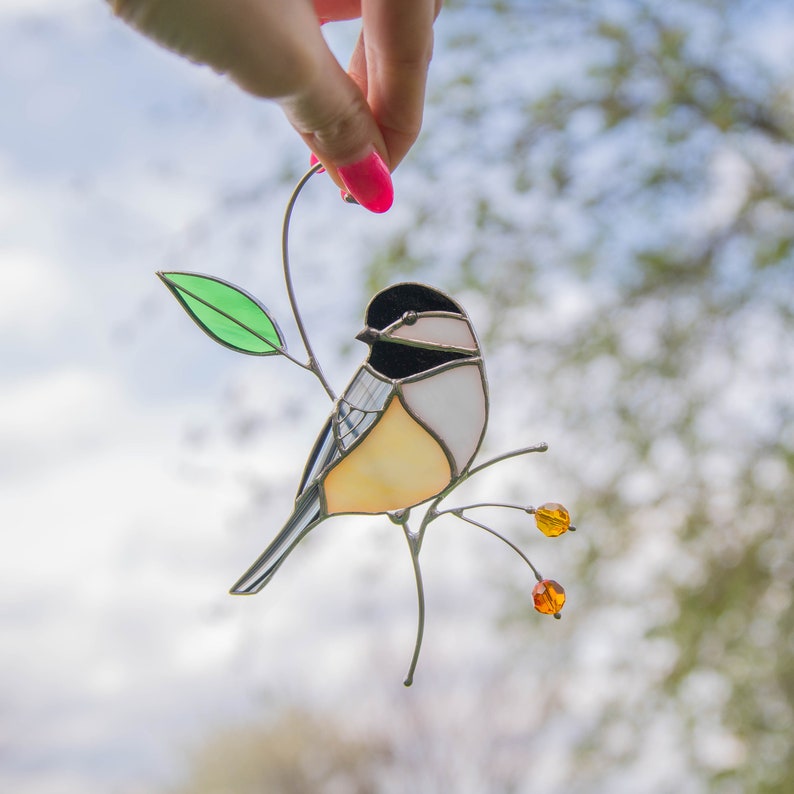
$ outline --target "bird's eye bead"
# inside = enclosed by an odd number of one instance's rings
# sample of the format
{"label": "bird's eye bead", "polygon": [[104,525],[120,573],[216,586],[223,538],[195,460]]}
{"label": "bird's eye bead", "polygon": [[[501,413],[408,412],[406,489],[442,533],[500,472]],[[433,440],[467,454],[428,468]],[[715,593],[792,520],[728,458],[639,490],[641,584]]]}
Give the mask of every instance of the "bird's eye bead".
{"label": "bird's eye bead", "polygon": [[404,324],[409,325],[413,325],[417,322],[418,316],[416,311],[410,310],[405,312],[402,317]]}

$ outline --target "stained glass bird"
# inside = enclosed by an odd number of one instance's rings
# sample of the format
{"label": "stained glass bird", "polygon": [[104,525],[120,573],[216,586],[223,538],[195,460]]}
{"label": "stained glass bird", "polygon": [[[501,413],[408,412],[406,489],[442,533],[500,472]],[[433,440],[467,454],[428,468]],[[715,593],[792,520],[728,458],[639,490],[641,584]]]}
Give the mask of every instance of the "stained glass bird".
{"label": "stained glass bird", "polygon": [[355,337],[369,346],[369,354],[337,401],[309,457],[299,486],[293,513],[275,539],[232,588],[231,594],[254,594],[265,586],[301,539],[329,516],[344,514],[379,514],[397,512],[422,503],[440,494],[466,472],[480,445],[486,427],[488,411],[487,385],[479,345],[468,315],[455,301],[434,288],[417,283],[401,283],[383,290],[370,301],[366,313],[366,327]]}
{"label": "stained glass bird", "polygon": [[[503,541],[529,566],[537,582],[532,591],[535,610],[559,618],[566,592],[557,581],[545,579],[522,550],[500,532],[469,515],[482,508],[504,508],[535,516],[536,527],[549,538],[574,530],[567,509],[553,501],[537,506],[487,501],[442,508],[441,504],[463,482],[500,462],[549,449],[545,442],[512,450],[472,465],[482,441],[488,417],[487,385],[479,344],[467,313],[455,301],[434,288],[418,283],[401,283],[379,292],[367,306],[365,328],[355,337],[369,346],[369,354],[338,399],[315,355],[300,312],[291,275],[288,240],[293,208],[305,184],[322,167],[317,163],[300,179],[287,202],[282,229],[282,266],[287,295],[306,358],[288,351],[286,340],[269,309],[249,292],[216,276],[185,272],[157,272],[160,278],[196,324],[216,342],[232,350],[254,356],[281,356],[316,377],[333,403],[332,411],[310,454],[299,485],[292,514],[269,546],[231,589],[232,594],[254,594],[264,587],[305,535],[330,516],[349,514],[386,514],[401,527],[409,547],[417,588],[418,615],[416,639],[405,685],[411,685],[421,649],[425,620],[425,599],[419,556],[428,526],[444,515],[481,529]],[[422,504],[421,518],[414,520],[409,509]]]}

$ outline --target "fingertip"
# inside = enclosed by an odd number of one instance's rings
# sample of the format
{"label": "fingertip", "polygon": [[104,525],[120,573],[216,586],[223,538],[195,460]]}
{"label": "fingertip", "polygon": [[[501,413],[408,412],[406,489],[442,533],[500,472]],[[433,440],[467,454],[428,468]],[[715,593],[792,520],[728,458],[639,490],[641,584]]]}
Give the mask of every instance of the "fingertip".
{"label": "fingertip", "polygon": [[393,185],[390,172],[383,159],[377,151],[373,150],[362,159],[348,165],[338,167],[337,171],[347,191],[360,205],[374,213],[380,214],[389,210],[393,204],[394,196]]}

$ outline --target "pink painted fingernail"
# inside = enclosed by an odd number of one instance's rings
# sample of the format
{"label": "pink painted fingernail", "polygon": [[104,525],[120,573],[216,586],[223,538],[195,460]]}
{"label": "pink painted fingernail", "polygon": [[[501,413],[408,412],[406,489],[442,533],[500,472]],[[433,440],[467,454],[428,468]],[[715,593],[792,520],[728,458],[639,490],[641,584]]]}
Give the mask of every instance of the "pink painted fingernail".
{"label": "pink painted fingernail", "polygon": [[333,21],[329,18],[318,18],[318,19],[320,26],[322,26],[326,24],[331,21]]}
{"label": "pink painted fingernail", "polygon": [[355,163],[338,168],[338,173],[348,192],[365,208],[375,213],[384,213],[392,206],[394,196],[391,176],[383,160],[377,152],[373,151],[366,157]]}
{"label": "pink painted fingernail", "polygon": [[[312,151],[310,158],[310,166],[314,166],[320,162],[316,156]],[[323,167],[318,170],[317,173],[324,173],[326,169]]]}

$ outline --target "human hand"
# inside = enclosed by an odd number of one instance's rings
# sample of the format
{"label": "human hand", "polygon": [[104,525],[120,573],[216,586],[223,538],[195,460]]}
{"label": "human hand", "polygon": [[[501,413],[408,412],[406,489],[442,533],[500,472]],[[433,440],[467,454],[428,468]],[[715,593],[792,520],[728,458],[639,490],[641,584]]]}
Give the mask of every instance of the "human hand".
{"label": "human hand", "polygon": [[[372,212],[386,212],[393,202],[393,189],[390,175],[416,140],[421,126],[427,70],[432,53],[434,24],[443,0],[181,0],[110,0],[117,15],[170,49],[229,76],[249,93],[277,101],[289,120],[336,183]],[[321,22],[362,17],[362,28],[347,74],[330,51],[321,33]]]}

